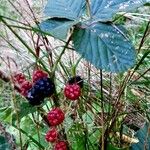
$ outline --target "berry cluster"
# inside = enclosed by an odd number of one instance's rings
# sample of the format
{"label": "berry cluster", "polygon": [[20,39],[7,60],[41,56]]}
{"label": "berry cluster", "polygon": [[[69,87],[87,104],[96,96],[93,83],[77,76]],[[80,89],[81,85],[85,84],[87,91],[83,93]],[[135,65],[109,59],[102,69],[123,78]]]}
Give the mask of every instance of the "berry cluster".
{"label": "berry cluster", "polygon": [[27,80],[26,80],[25,76],[21,73],[16,74],[13,76],[13,80],[15,87],[19,93],[25,97],[31,105],[35,106],[36,105],[40,105],[44,100],[44,98],[49,97],[53,94],[55,90],[55,86],[52,80],[49,78],[47,73],[41,70],[36,70],[33,72],[32,79],[32,83]]}
{"label": "berry cluster", "polygon": [[[49,97],[55,92],[55,86],[52,80],[49,78],[47,73],[41,70],[35,70],[32,75],[32,83],[28,81],[22,73],[17,74],[13,76],[13,81],[15,86],[19,93],[20,93],[24,96],[25,96],[29,103],[34,106],[36,105],[40,105],[44,100],[44,98]],[[46,133],[45,138],[47,142],[55,143],[54,146],[54,150],[67,150],[67,143],[59,138],[59,133],[57,130],[57,126],[61,124],[64,120],[65,119],[65,115],[63,111],[60,108],[56,107],[49,111],[47,115],[47,119],[50,125],[51,125],[51,129]],[[81,95],[81,89],[83,86],[83,81],[80,76],[75,76],[71,78],[70,78],[67,83],[64,89],[64,94],[66,98],[74,101],[75,100],[79,99],[79,98]]]}
{"label": "berry cluster", "polygon": [[[58,132],[56,128],[56,126],[60,124],[64,121],[65,117],[65,115],[63,111],[59,108],[54,108],[47,114],[47,118],[49,122],[49,123],[52,127],[52,129],[51,129],[46,133],[45,138],[47,142],[49,142],[54,143],[55,141],[54,150],[67,150],[67,144],[66,142],[61,140],[58,138],[59,136]],[[83,81],[80,76],[77,76],[70,78],[67,83],[64,89],[64,94],[66,97],[67,98],[71,100],[77,100],[81,94],[81,89],[83,86]]]}
{"label": "berry cluster", "polygon": [[66,142],[62,141],[59,141],[58,136],[59,138],[58,130],[57,132],[56,126],[60,124],[64,121],[65,117],[65,115],[63,111],[59,108],[54,108],[47,114],[47,118],[49,122],[52,127],[52,129],[51,129],[46,133],[45,138],[47,142],[49,142],[54,143],[55,141],[55,143],[54,150],[67,150],[67,146]]}

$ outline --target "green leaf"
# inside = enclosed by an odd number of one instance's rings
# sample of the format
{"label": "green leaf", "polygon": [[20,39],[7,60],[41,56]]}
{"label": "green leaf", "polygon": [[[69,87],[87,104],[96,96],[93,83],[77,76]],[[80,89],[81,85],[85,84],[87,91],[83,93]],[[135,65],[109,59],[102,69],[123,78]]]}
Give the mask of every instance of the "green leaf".
{"label": "green leaf", "polygon": [[74,123],[74,125],[71,125],[73,126],[69,129],[68,133],[70,134],[68,136],[71,142],[72,142],[71,145],[73,150],[85,150],[85,145],[86,145],[85,141],[86,143],[85,138],[86,138],[84,132],[83,133],[84,129],[84,128],[82,124],[78,123]]}
{"label": "green leaf", "polygon": [[40,28],[43,32],[46,32],[50,34],[56,38],[61,39],[59,40],[63,40],[66,39],[68,32],[68,31],[70,28],[71,27],[79,22],[77,21],[71,21],[67,19],[61,18],[63,19],[59,18],[61,19],[55,18],[51,19],[49,19],[44,21],[39,24]]}
{"label": "green leaf", "polygon": [[75,28],[73,35],[73,40],[74,46],[77,52],[78,52],[86,59],[90,62],[96,67],[100,69],[103,69],[107,71],[116,72],[121,72],[125,71],[132,66],[135,62],[135,50],[128,38],[125,36],[124,31],[125,30],[123,27],[110,24],[98,23],[97,23],[89,25],[90,24],[82,24],[82,25]]}
{"label": "green leaf", "polygon": [[34,107],[27,102],[23,102],[20,106],[19,113],[19,117],[20,119],[24,117],[25,116],[26,116],[31,113],[33,113],[37,111],[36,107]]}
{"label": "green leaf", "polygon": [[12,107],[4,107],[0,109],[0,121],[2,121],[6,123],[11,122],[12,121],[12,117],[13,113]]}
{"label": "green leaf", "polygon": [[139,142],[135,144],[133,144],[131,145],[130,150],[150,150],[150,124],[147,122],[144,127],[139,130],[136,134],[135,137],[137,137],[139,140]]}
{"label": "green leaf", "polygon": [[146,2],[150,2],[150,0],[91,0],[91,2],[92,16],[93,20],[98,21],[107,21],[112,19],[113,15],[117,13],[118,12],[127,12],[132,10],[140,6],[145,4]]}
{"label": "green leaf", "polygon": [[11,149],[10,145],[5,138],[6,137],[4,137],[0,135],[0,150],[10,150]]}
{"label": "green leaf", "polygon": [[81,16],[81,9],[83,6],[85,1],[83,0],[48,0],[47,4],[45,8],[44,13],[47,18],[59,17],[60,18],[66,18],[71,20],[75,20],[79,17]]}

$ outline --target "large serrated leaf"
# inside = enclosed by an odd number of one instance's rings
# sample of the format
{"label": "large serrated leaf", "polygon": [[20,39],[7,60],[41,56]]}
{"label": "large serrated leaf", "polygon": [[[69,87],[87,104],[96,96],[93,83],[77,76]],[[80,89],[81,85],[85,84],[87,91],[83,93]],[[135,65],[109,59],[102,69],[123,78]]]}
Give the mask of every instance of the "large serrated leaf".
{"label": "large serrated leaf", "polygon": [[125,71],[132,66],[135,62],[135,50],[131,43],[122,31],[125,29],[120,26],[115,26],[110,24],[98,23],[94,23],[96,24],[88,25],[81,25],[80,27],[76,27],[74,31],[73,38],[74,48],[75,46],[76,51],[80,53],[83,57],[89,61],[96,67],[100,69],[103,69],[107,71],[116,72],[121,72]]}
{"label": "large serrated leaf", "polygon": [[91,0],[91,4],[92,16],[93,20],[98,21],[106,21],[111,20],[113,15],[118,12],[127,12],[132,10],[146,3],[146,2],[150,2],[150,0]]}
{"label": "large serrated leaf", "polygon": [[137,132],[135,136],[139,139],[139,142],[135,144],[132,144],[130,148],[130,150],[150,150],[150,124],[147,122],[143,128],[142,128]]}
{"label": "large serrated leaf", "polygon": [[44,11],[45,17],[50,18],[56,17],[65,18],[73,20],[76,20],[81,14],[81,9],[83,6],[85,1],[83,0],[48,0],[47,4]]}
{"label": "large serrated leaf", "polygon": [[73,21],[66,19],[62,18],[64,19],[52,18],[54,19],[49,19],[44,21],[39,24],[39,26],[42,31],[50,34],[56,38],[61,39],[59,40],[63,40],[66,39],[68,31],[70,28],[71,27],[77,23],[79,22],[77,21]]}

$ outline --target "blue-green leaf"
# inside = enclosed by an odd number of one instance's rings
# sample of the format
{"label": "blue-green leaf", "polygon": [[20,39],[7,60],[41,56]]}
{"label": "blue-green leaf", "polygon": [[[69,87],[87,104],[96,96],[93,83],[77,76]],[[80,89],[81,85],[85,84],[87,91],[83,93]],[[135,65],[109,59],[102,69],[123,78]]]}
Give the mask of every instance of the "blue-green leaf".
{"label": "blue-green leaf", "polygon": [[48,0],[47,4],[44,11],[45,17],[52,18],[54,17],[65,18],[72,20],[76,20],[81,14],[81,8],[83,7],[85,0]]}
{"label": "blue-green leaf", "polygon": [[70,28],[71,27],[77,23],[79,21],[72,21],[67,19],[63,19],[53,18],[54,19],[49,19],[44,21],[39,24],[41,30],[44,32],[48,33],[56,38],[63,40],[66,39],[68,31]]}
{"label": "blue-green leaf", "polygon": [[11,149],[10,145],[7,141],[5,137],[0,135],[0,150],[10,150]]}
{"label": "blue-green leaf", "polygon": [[96,24],[89,25],[88,23],[87,27],[85,24],[77,27],[75,28],[73,36],[73,40],[74,46],[77,52],[79,52],[83,57],[89,61],[96,67],[100,69],[103,69],[107,71],[116,72],[121,72],[125,71],[129,68],[134,65],[135,61],[135,50],[131,43],[124,33],[124,28],[120,26],[117,26],[109,24],[100,23],[96,23]]}
{"label": "blue-green leaf", "polygon": [[130,150],[150,150],[150,124],[147,122],[144,127],[139,130],[136,134],[135,137],[137,137],[139,141],[138,143],[134,144],[131,145]]}
{"label": "blue-green leaf", "polygon": [[118,12],[127,12],[132,10],[146,3],[146,2],[150,2],[150,0],[91,0],[91,2],[92,16],[93,20],[98,21],[106,21],[111,20],[113,15]]}

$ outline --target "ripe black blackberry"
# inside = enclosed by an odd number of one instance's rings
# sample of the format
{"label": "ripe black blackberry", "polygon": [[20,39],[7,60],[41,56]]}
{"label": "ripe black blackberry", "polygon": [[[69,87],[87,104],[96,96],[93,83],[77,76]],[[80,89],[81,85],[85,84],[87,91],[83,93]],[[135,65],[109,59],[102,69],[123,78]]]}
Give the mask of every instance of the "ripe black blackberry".
{"label": "ripe black blackberry", "polygon": [[43,96],[44,97],[49,97],[53,94],[55,90],[55,86],[53,82],[50,78],[45,77],[43,78],[42,78],[36,81],[34,85],[35,90],[39,92],[39,94]]}
{"label": "ripe black blackberry", "polygon": [[44,101],[44,97],[34,88],[34,85],[28,92],[26,99],[30,102],[28,103],[31,104],[33,106],[39,105]]}
{"label": "ripe black blackberry", "polygon": [[55,86],[53,82],[50,78],[45,77],[43,78],[42,78],[36,81],[34,85],[32,87],[28,92],[27,97],[26,97],[30,104],[34,106],[36,105],[40,105],[43,102],[45,97],[49,97],[50,96],[54,93],[55,89]]}
{"label": "ripe black blackberry", "polygon": [[68,84],[72,84],[77,83],[80,87],[81,89],[83,86],[83,79],[79,76],[74,76],[72,77],[68,80]]}

